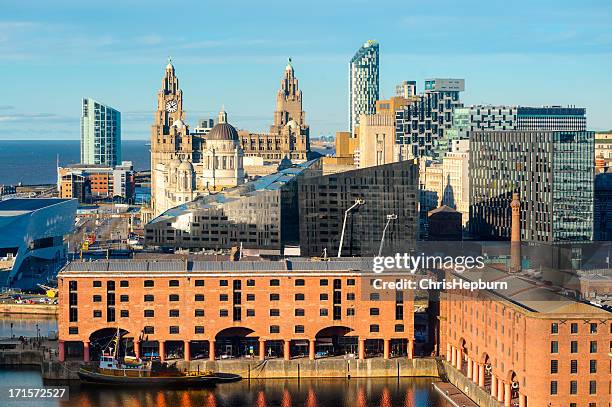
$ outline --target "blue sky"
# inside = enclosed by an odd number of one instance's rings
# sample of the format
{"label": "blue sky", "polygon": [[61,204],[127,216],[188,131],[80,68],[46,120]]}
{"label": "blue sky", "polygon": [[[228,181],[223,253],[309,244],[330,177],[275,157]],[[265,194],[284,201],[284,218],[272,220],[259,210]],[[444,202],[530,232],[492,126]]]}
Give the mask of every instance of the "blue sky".
{"label": "blue sky", "polygon": [[317,1],[152,1],[24,1],[2,0],[0,16],[0,69],[3,79],[0,107],[0,139],[79,139],[80,98],[88,95],[123,112],[123,139],[148,139],[157,97],[167,57],[172,56],[183,92],[188,123],[193,125],[198,118],[213,116],[224,104],[232,125],[256,131],[266,130],[272,122],[276,94],[288,55],[292,57],[303,94],[307,120],[313,136],[347,129],[347,61],[367,38],[381,43],[381,96],[392,96],[396,82],[416,79],[420,90],[425,77],[457,77],[466,79],[465,103],[541,105],[546,104],[577,105],[587,107],[589,129],[612,129],[612,29],[612,4],[609,0],[451,1]]}

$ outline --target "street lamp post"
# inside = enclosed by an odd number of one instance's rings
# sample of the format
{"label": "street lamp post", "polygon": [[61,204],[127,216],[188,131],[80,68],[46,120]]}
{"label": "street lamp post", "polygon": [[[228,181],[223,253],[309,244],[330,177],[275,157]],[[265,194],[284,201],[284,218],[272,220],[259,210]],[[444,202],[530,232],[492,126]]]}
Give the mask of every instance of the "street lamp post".
{"label": "street lamp post", "polygon": [[354,204],[345,211],[342,230],[341,235],[337,257],[340,258],[343,244],[345,230],[348,214],[350,211],[359,205],[363,205],[365,203],[364,199],[360,198],[356,199]]}
{"label": "street lamp post", "polygon": [[380,246],[379,248],[378,257],[382,256],[381,255],[384,243],[385,235],[387,229],[391,221],[391,220],[395,220],[399,217],[395,214],[388,214],[386,217],[387,221],[383,230]]}

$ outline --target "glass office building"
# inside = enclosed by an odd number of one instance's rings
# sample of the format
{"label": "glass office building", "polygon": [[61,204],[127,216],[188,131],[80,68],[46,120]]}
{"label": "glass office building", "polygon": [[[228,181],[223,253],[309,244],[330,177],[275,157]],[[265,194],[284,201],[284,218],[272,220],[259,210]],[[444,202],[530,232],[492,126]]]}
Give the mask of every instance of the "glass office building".
{"label": "glass office building", "polygon": [[86,164],[92,164],[113,167],[121,162],[121,116],[120,112],[110,107],[100,103],[91,98],[82,98],[82,105],[81,128],[81,163]]}
{"label": "glass office building", "polygon": [[509,239],[511,227],[510,204],[513,192],[519,192],[521,204],[521,239],[528,242],[562,243],[590,241],[593,237],[594,167],[594,133],[587,131],[475,131],[470,137],[470,232],[477,239]]}
{"label": "glass office building", "polygon": [[369,40],[358,50],[351,60],[349,66],[349,131],[354,134],[356,126],[359,126],[359,116],[362,114],[374,114],[376,111],[376,102],[379,98],[379,44],[375,41]]}

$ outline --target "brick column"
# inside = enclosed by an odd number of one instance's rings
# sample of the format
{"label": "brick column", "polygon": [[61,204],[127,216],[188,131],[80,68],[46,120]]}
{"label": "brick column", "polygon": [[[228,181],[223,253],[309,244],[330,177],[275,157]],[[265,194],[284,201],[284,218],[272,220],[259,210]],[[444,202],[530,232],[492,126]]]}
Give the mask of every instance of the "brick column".
{"label": "brick column", "polygon": [[451,347],[451,365],[454,367],[456,367],[456,358],[457,354],[456,353],[456,349],[453,347]]}
{"label": "brick column", "polygon": [[83,342],[83,359],[85,362],[89,362],[90,360],[90,344],[88,341],[84,341],[86,342]]}
{"label": "brick column", "polygon": [[309,359],[311,360],[315,360],[315,343],[316,339],[312,338],[314,339],[309,340]]}
{"label": "brick column", "polygon": [[209,360],[214,361],[215,359],[215,341],[216,340],[212,339],[210,340],[209,341]]}
{"label": "brick column", "polygon": [[498,379],[497,393],[497,397],[498,401],[503,403],[504,401],[504,382],[500,379]]}
{"label": "brick column", "polygon": [[478,383],[479,372],[479,368],[478,364],[474,359],[472,362],[472,380],[476,383]]}
{"label": "brick column", "polygon": [[358,356],[359,360],[364,360],[365,358],[365,343],[366,339],[362,338],[359,338],[358,341]]}
{"label": "brick column", "polygon": [[457,352],[457,369],[460,370],[462,369],[463,361],[463,351],[460,349],[458,349]]}
{"label": "brick column", "polygon": [[467,359],[467,377],[471,380],[473,380],[473,372],[472,367],[473,367],[471,358],[469,356]]}
{"label": "brick column", "polygon": [[494,398],[498,397],[497,396],[497,380],[496,376],[492,375],[491,376],[491,396]]}
{"label": "brick column", "polygon": [[286,339],[288,340],[284,340],[284,344],[283,352],[284,360],[289,360],[291,359],[290,348],[290,340]]}
{"label": "brick column", "polygon": [[140,341],[138,340],[134,342],[133,341],[134,353],[136,357],[136,358],[140,358]]}
{"label": "brick column", "polygon": [[190,341],[186,340],[185,342],[184,340],[184,360],[188,362],[189,361],[191,360],[190,349]]}
{"label": "brick column", "polygon": [[510,407],[511,399],[511,384],[509,383],[504,383],[504,406],[506,407]]}
{"label": "brick column", "polygon": [[485,366],[484,364],[480,364],[479,366],[478,381],[478,385],[482,388],[486,387],[485,386]]}
{"label": "brick column", "polygon": [[[413,359],[414,357],[414,339],[408,339],[408,346],[407,353],[408,359]],[[449,358],[449,357],[447,354],[447,358]]]}
{"label": "brick column", "polygon": [[265,360],[265,340],[263,339],[259,339],[259,360],[261,361]]}
{"label": "brick column", "polygon": [[[450,363],[452,359],[452,353],[451,355],[452,349],[450,343],[447,343],[446,357],[446,361]],[[409,349],[410,347],[410,339],[409,341]],[[410,356],[410,353],[409,354]]]}
{"label": "brick column", "polygon": [[160,361],[163,362],[165,361],[165,341],[159,341],[159,353]]}
{"label": "brick column", "polygon": [[64,362],[65,360],[65,344],[63,340],[59,340],[61,341],[58,341],[58,361],[60,362]]}
{"label": "brick column", "polygon": [[389,359],[390,357],[390,339],[384,339],[383,342],[383,358],[385,359]]}
{"label": "brick column", "polygon": [[527,407],[527,403],[526,396],[523,394],[519,394],[519,407]]}

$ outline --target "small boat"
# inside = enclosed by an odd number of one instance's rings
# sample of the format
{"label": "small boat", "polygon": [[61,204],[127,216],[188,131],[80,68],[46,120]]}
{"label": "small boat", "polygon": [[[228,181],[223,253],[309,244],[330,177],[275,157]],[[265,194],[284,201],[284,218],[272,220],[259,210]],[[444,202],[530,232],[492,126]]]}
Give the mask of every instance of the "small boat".
{"label": "small boat", "polygon": [[117,354],[120,335],[118,330],[115,340],[113,339],[114,345],[108,348],[100,358],[99,365],[92,367],[83,367],[79,369],[78,374],[82,382],[86,384],[105,385],[138,386],[192,387],[214,386],[216,383],[242,380],[239,375],[224,373],[217,373],[209,371],[182,371],[166,369],[153,369],[152,361],[144,361],[134,356],[126,356],[119,360]]}

